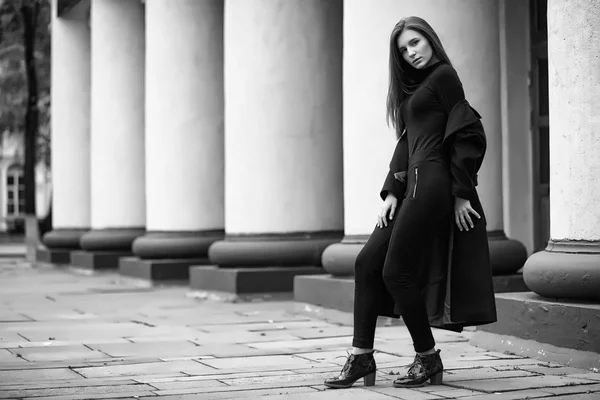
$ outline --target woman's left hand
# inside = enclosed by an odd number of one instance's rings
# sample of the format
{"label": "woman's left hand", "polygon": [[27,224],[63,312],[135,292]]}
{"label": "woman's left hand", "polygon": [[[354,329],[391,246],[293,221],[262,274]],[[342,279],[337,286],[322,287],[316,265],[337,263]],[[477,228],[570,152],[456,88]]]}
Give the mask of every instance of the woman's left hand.
{"label": "woman's left hand", "polygon": [[472,207],[469,200],[463,199],[455,196],[455,203],[454,207],[455,219],[456,224],[460,231],[466,230],[467,232],[469,228],[473,228],[474,224],[470,214],[474,214],[479,220],[481,217]]}

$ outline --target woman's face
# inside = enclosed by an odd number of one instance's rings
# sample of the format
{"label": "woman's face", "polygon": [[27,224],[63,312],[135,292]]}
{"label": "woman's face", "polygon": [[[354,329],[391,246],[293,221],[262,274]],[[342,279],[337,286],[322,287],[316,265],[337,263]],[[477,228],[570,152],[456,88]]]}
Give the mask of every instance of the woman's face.
{"label": "woman's face", "polygon": [[439,60],[434,55],[432,46],[423,35],[417,31],[410,29],[406,29],[398,36],[397,45],[399,50],[404,60],[416,69],[422,69]]}

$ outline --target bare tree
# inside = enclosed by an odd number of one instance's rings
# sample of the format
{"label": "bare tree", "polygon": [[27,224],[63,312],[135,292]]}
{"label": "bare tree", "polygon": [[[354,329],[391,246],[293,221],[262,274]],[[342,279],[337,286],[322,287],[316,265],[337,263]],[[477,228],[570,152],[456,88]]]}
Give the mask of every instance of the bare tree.
{"label": "bare tree", "polygon": [[37,22],[40,6],[40,0],[21,0],[20,12],[22,17],[24,52],[24,58],[27,86],[28,90],[27,95],[28,98],[25,116],[24,143],[25,155],[24,172],[25,190],[25,213],[28,215],[36,215],[36,183],[35,179],[36,151],[39,126],[39,114],[37,105],[38,97],[38,86],[36,68],[36,61],[34,56]]}

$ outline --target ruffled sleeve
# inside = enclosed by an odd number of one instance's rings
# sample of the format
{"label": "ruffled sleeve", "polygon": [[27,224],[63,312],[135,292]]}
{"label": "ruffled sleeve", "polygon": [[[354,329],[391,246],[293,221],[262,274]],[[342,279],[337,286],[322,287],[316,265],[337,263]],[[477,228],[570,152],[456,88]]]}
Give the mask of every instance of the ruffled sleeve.
{"label": "ruffled sleeve", "polygon": [[471,200],[477,185],[477,175],[485,154],[486,148],[486,140],[483,126],[480,121],[480,116],[475,109],[470,106],[466,100],[462,100],[454,106],[449,115],[444,140],[450,144],[452,183],[452,192],[454,196],[465,199]]}

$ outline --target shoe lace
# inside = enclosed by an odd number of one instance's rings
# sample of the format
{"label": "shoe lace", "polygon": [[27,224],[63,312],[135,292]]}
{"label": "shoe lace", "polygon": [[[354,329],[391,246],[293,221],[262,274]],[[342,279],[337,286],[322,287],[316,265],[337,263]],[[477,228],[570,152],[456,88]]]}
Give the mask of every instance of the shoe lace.
{"label": "shoe lace", "polygon": [[341,375],[345,373],[349,370],[351,366],[351,362],[354,355],[355,354],[350,353],[350,351],[346,350],[346,356],[339,356],[334,358],[334,360],[341,358],[346,358],[346,361],[344,365],[340,374]]}
{"label": "shoe lace", "polygon": [[423,368],[423,366],[421,358],[417,355],[415,355],[413,362],[405,366],[408,368],[406,375],[407,376],[414,376],[417,371],[421,368]]}

